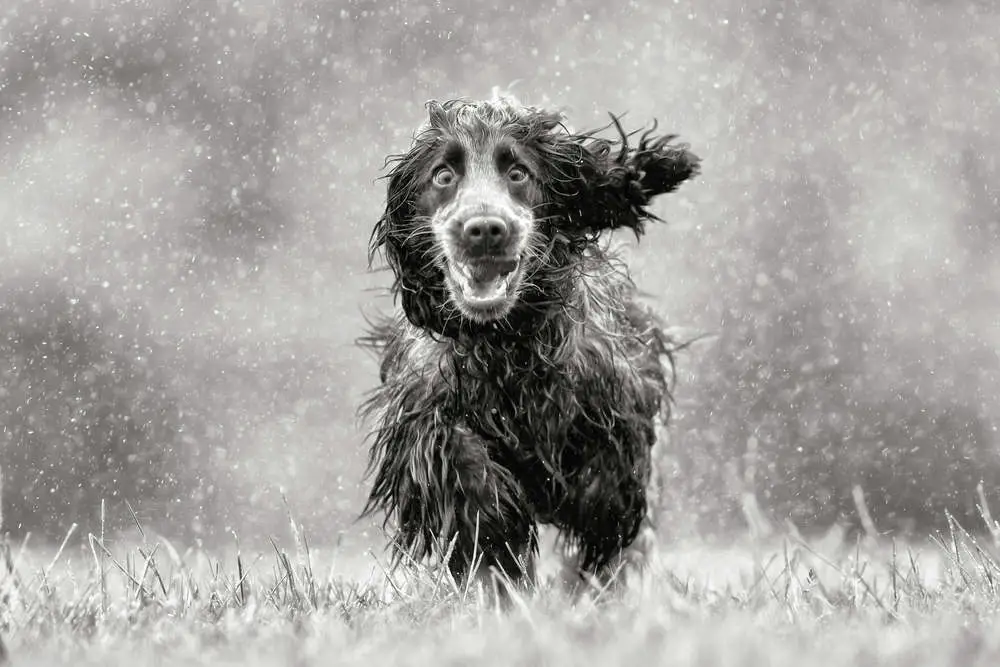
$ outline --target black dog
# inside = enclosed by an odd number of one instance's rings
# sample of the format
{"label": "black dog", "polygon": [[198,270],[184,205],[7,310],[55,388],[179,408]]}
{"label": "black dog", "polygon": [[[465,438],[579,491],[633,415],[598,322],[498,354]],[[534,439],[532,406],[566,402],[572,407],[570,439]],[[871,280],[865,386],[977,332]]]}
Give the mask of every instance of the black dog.
{"label": "black dog", "polygon": [[516,581],[533,577],[538,523],[555,525],[578,555],[580,572],[600,574],[635,540],[646,518],[656,424],[669,416],[673,348],[657,317],[638,303],[626,267],[598,241],[608,231],[627,227],[640,236],[647,220],[658,219],[646,208],[654,196],[669,192],[698,172],[699,160],[684,147],[646,131],[633,147],[615,118],[620,139],[613,141],[567,131],[560,115],[501,98],[483,102],[455,101],[429,104],[429,122],[408,153],[392,158],[386,208],[371,237],[371,253],[382,251],[393,273],[403,315],[377,326],[366,342],[381,354],[381,384],[365,405],[364,412],[376,421],[369,465],[375,481],[364,513],[382,511],[396,524],[396,545],[415,559],[450,551],[448,565],[457,579],[471,575],[475,554]]}

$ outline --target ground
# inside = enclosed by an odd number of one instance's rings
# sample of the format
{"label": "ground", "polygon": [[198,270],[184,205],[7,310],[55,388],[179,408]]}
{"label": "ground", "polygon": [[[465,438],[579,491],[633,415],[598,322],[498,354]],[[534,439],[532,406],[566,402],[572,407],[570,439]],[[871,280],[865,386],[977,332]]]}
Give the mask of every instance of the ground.
{"label": "ground", "polygon": [[390,576],[379,553],[313,550],[294,524],[289,548],[271,543],[270,552],[249,556],[234,550],[217,559],[199,550],[178,551],[168,542],[147,533],[133,544],[90,537],[77,547],[42,550],[10,543],[8,565],[0,584],[0,623],[12,662],[17,665],[323,665],[609,665],[613,664],[827,666],[867,665],[950,666],[994,665],[1000,660],[998,562],[994,544],[957,529],[924,542],[897,543],[889,538],[846,540],[838,532],[807,542],[795,534],[760,542],[738,539],[723,545],[670,543],[642,581],[616,593],[593,589],[573,600],[547,578],[539,592],[515,596],[511,608],[500,610],[477,591],[461,589],[434,567],[410,565]]}

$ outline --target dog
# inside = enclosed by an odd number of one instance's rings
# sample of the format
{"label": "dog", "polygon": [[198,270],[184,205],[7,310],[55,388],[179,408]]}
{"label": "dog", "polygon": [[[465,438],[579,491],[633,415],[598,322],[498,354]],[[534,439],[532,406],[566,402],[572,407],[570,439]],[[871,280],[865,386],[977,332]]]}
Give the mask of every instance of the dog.
{"label": "dog", "polygon": [[[482,101],[428,102],[428,121],[406,153],[390,157],[385,210],[371,234],[369,262],[381,252],[393,275],[392,291],[400,307],[395,315],[374,323],[362,342],[378,353],[381,382],[361,407],[372,426],[368,474],[373,483],[362,516],[383,513],[399,557],[441,559],[459,582],[493,571],[515,585],[535,582],[539,525],[555,526],[579,576],[606,577],[651,523],[650,499],[658,426],[669,421],[675,345],[659,316],[641,302],[621,256],[604,242],[614,230],[630,230],[640,238],[648,221],[659,220],[648,208],[654,197],[671,192],[700,171],[700,159],[672,135],[656,136],[656,123],[633,143],[614,115],[608,128],[576,134],[568,129],[560,112],[524,105],[509,96]],[[610,127],[618,132],[614,141],[597,136]]]}

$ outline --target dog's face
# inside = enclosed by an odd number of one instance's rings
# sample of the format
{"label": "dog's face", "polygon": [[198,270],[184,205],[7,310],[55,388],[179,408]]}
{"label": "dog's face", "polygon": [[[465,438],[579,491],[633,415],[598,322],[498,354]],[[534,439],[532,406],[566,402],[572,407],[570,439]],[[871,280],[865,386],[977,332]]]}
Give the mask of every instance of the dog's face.
{"label": "dog's face", "polygon": [[449,128],[433,151],[419,185],[420,194],[416,202],[418,217],[426,220],[433,239],[432,257],[442,274],[451,305],[464,317],[474,321],[485,322],[504,317],[515,307],[528,268],[530,249],[536,235],[535,212],[544,200],[540,182],[542,166],[532,149],[501,128],[471,125],[457,125]]}
{"label": "dog's face", "polygon": [[652,215],[645,207],[653,196],[668,192],[698,171],[697,158],[681,147],[668,144],[672,136],[649,139],[647,132],[633,148],[615,119],[622,140],[618,142],[595,138],[592,133],[573,135],[562,126],[562,116],[502,98],[485,102],[454,101],[428,104],[429,122],[407,153],[394,158],[395,166],[390,174],[385,212],[372,234],[372,252],[382,248],[396,279],[395,286],[410,322],[441,333],[508,319],[524,303],[524,314],[558,304],[561,296],[546,291],[564,291],[573,265],[603,230],[627,227],[639,234]]}

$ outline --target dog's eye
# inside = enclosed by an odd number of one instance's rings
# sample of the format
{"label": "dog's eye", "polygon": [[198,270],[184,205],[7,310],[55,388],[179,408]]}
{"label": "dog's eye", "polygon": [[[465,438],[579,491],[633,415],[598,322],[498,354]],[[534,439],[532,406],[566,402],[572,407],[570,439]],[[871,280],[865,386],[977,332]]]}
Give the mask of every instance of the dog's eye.
{"label": "dog's eye", "polygon": [[453,183],[455,179],[455,174],[453,170],[445,165],[435,170],[432,176],[432,180],[435,185],[439,187],[446,187]]}
{"label": "dog's eye", "polygon": [[526,181],[529,175],[526,169],[520,166],[514,166],[508,171],[507,176],[511,182],[518,183]]}

